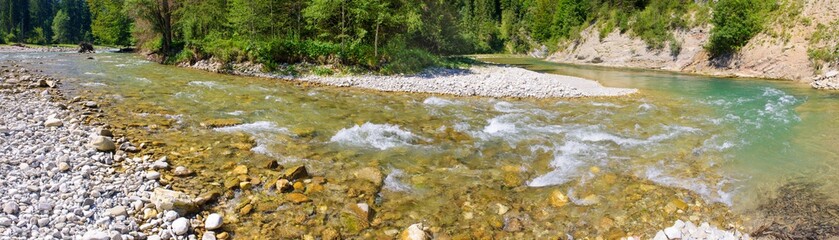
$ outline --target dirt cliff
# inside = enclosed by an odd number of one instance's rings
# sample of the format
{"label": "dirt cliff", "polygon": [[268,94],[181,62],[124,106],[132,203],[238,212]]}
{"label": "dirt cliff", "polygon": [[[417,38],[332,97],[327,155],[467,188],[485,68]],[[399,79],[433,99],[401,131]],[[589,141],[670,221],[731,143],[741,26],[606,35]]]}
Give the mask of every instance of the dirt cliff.
{"label": "dirt cliff", "polygon": [[680,44],[681,48],[670,50],[671,46],[679,46],[666,43],[662,49],[652,49],[642,40],[629,33],[621,33],[616,29],[601,40],[596,23],[581,33],[581,38],[567,44],[557,52],[547,57],[547,60],[567,63],[668,70],[718,76],[730,76],[781,79],[810,82],[839,67],[836,59],[826,61],[815,59],[808,54],[808,50],[835,46],[839,46],[837,37],[839,30],[839,0],[807,0],[793,3],[784,11],[779,11],[776,16],[771,16],[764,30],[753,38],[736,54],[712,59],[704,47],[708,40],[712,26],[708,25],[673,32],[674,40]]}

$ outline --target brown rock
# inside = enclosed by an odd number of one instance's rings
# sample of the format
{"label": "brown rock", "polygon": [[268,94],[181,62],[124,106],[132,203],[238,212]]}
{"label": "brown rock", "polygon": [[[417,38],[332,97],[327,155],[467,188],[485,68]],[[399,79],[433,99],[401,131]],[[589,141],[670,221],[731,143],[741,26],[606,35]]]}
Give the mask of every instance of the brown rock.
{"label": "brown rock", "polygon": [[276,183],[276,188],[278,191],[285,192],[290,191],[292,188],[292,186],[288,180],[284,179],[279,179]]}
{"label": "brown rock", "polygon": [[557,207],[561,207],[565,206],[568,202],[568,197],[562,193],[563,192],[559,190],[555,190],[550,194],[549,198],[549,202],[552,206]]}
{"label": "brown rock", "polygon": [[321,238],[324,240],[337,240],[341,239],[341,235],[335,230],[331,228],[326,228],[321,234]]}
{"label": "brown rock", "polygon": [[308,171],[307,170],[305,166],[301,165],[301,166],[292,167],[288,169],[284,172],[284,178],[285,178],[291,181],[295,180],[309,177]]}
{"label": "brown rock", "polygon": [[377,186],[381,186],[383,179],[383,175],[381,171],[377,168],[373,167],[367,167],[354,171],[353,174],[356,178],[365,180],[369,181],[373,183]]}
{"label": "brown rock", "polygon": [[247,166],[243,165],[237,165],[232,171],[231,173],[234,175],[246,175],[248,174],[248,170]]}
{"label": "brown rock", "polygon": [[301,182],[295,182],[293,185],[294,190],[297,191],[301,191],[305,190],[305,187],[303,183]]}
{"label": "brown rock", "polygon": [[286,200],[287,200],[296,204],[297,204],[310,201],[310,200],[306,195],[299,193],[290,193],[286,195]]}

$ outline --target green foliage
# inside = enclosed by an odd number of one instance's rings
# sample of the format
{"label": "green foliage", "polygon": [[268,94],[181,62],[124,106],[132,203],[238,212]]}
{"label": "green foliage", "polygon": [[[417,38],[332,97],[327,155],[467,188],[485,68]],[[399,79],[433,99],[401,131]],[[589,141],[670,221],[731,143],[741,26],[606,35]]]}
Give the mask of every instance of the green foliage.
{"label": "green foliage", "polygon": [[52,30],[54,34],[52,41],[59,43],[66,43],[70,42],[72,38],[72,34],[70,31],[70,24],[71,24],[69,16],[62,10],[59,10],[56,14],[53,20]]}
{"label": "green foliage", "polygon": [[331,69],[326,67],[318,66],[311,71],[316,75],[321,76],[326,76],[333,75],[335,72]]}
{"label": "green foliage", "polygon": [[43,45],[48,43],[48,41],[42,28],[38,27],[36,27],[33,31],[29,38],[25,41],[29,43],[30,43]]}
{"label": "green foliage", "polygon": [[123,8],[124,0],[87,0],[90,9],[92,20],[91,30],[97,44],[126,46],[131,45],[131,20],[128,16],[124,14]]}
{"label": "green foliage", "polygon": [[664,47],[665,42],[669,41],[674,42],[671,31],[677,29],[686,27],[686,21],[681,17],[686,11],[685,5],[678,0],[656,0],[650,2],[643,11],[638,14],[631,26],[633,33],[647,43],[652,48],[659,49]]}
{"label": "green foliage", "polygon": [[763,25],[766,13],[770,10],[771,5],[767,1],[757,0],[719,0],[714,7],[714,14],[712,20],[714,27],[711,31],[711,35],[709,41],[708,49],[714,56],[730,53],[737,51],[746,44],[755,35],[762,30]]}
{"label": "green foliage", "polygon": [[818,67],[824,63],[839,62],[839,20],[837,20],[827,25],[819,23],[816,27],[816,29],[810,38],[808,49],[808,55],[811,61]]}

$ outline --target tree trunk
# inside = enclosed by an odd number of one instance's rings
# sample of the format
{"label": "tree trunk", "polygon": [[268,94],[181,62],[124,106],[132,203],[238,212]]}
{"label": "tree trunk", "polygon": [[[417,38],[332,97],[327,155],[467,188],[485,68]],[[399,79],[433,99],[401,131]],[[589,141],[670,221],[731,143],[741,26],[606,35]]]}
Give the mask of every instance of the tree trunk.
{"label": "tree trunk", "polygon": [[378,62],[378,41],[379,37],[380,21],[377,21],[376,26],[374,41],[374,55]]}

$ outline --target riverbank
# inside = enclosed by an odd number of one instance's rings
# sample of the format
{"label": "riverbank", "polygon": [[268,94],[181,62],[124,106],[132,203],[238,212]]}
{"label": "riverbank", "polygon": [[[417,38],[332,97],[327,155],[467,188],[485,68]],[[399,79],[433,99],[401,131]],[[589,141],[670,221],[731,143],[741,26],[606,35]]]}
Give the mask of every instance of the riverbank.
{"label": "riverbank", "polygon": [[649,47],[647,43],[629,32],[613,31],[601,34],[599,25],[595,24],[581,31],[579,39],[563,44],[558,51],[548,56],[539,56],[553,62],[600,66],[662,70],[721,77],[737,77],[788,80],[812,84],[814,88],[825,89],[824,84],[813,83],[827,77],[827,73],[839,69],[839,61],[819,59],[812,55],[814,51],[835,46],[835,40],[829,39],[839,24],[838,5],[836,0],[829,1],[805,1],[790,11],[796,12],[787,16],[774,16],[774,20],[766,25],[764,30],[751,39],[738,53],[712,58],[705,47],[709,41],[711,26],[706,25],[672,31],[673,38],[658,49]]}
{"label": "riverbank", "polygon": [[0,44],[0,53],[20,53],[43,52],[73,52],[78,51],[78,47],[54,46],[49,46],[27,45],[4,45]]}
{"label": "riverbank", "polygon": [[213,72],[249,76],[286,79],[293,81],[307,82],[340,87],[351,87],[390,92],[428,93],[461,96],[505,97],[526,98],[563,98],[586,97],[622,96],[637,93],[637,89],[614,88],[606,87],[593,80],[567,76],[539,73],[515,67],[491,65],[477,65],[464,69],[454,69],[432,68],[417,74],[384,76],[380,75],[336,76],[326,76],[308,75],[300,77],[275,73],[268,73],[261,71],[262,67],[258,64],[243,63],[230,66],[209,60],[204,60],[191,64],[179,64],[179,66],[204,70]]}
{"label": "riverbank", "polygon": [[[4,192],[0,217],[0,236],[26,239],[78,239],[93,240],[116,239],[169,239],[173,237],[196,239],[198,235],[206,239],[224,239],[227,233],[220,229],[222,219],[203,221],[209,213],[200,213],[197,204],[187,212],[186,202],[198,201],[182,193],[170,190],[162,181],[161,172],[189,172],[183,167],[169,167],[166,157],[154,158],[143,151],[144,145],[136,146],[127,140],[125,136],[115,135],[107,124],[100,122],[103,111],[98,102],[76,98],[67,101],[58,87],[63,80],[45,76],[11,62],[4,62],[0,67],[3,73],[0,79],[0,126],[0,172],[5,178],[0,181],[0,191]],[[213,200],[204,196],[204,202]],[[205,224],[218,225],[211,228]]]}

